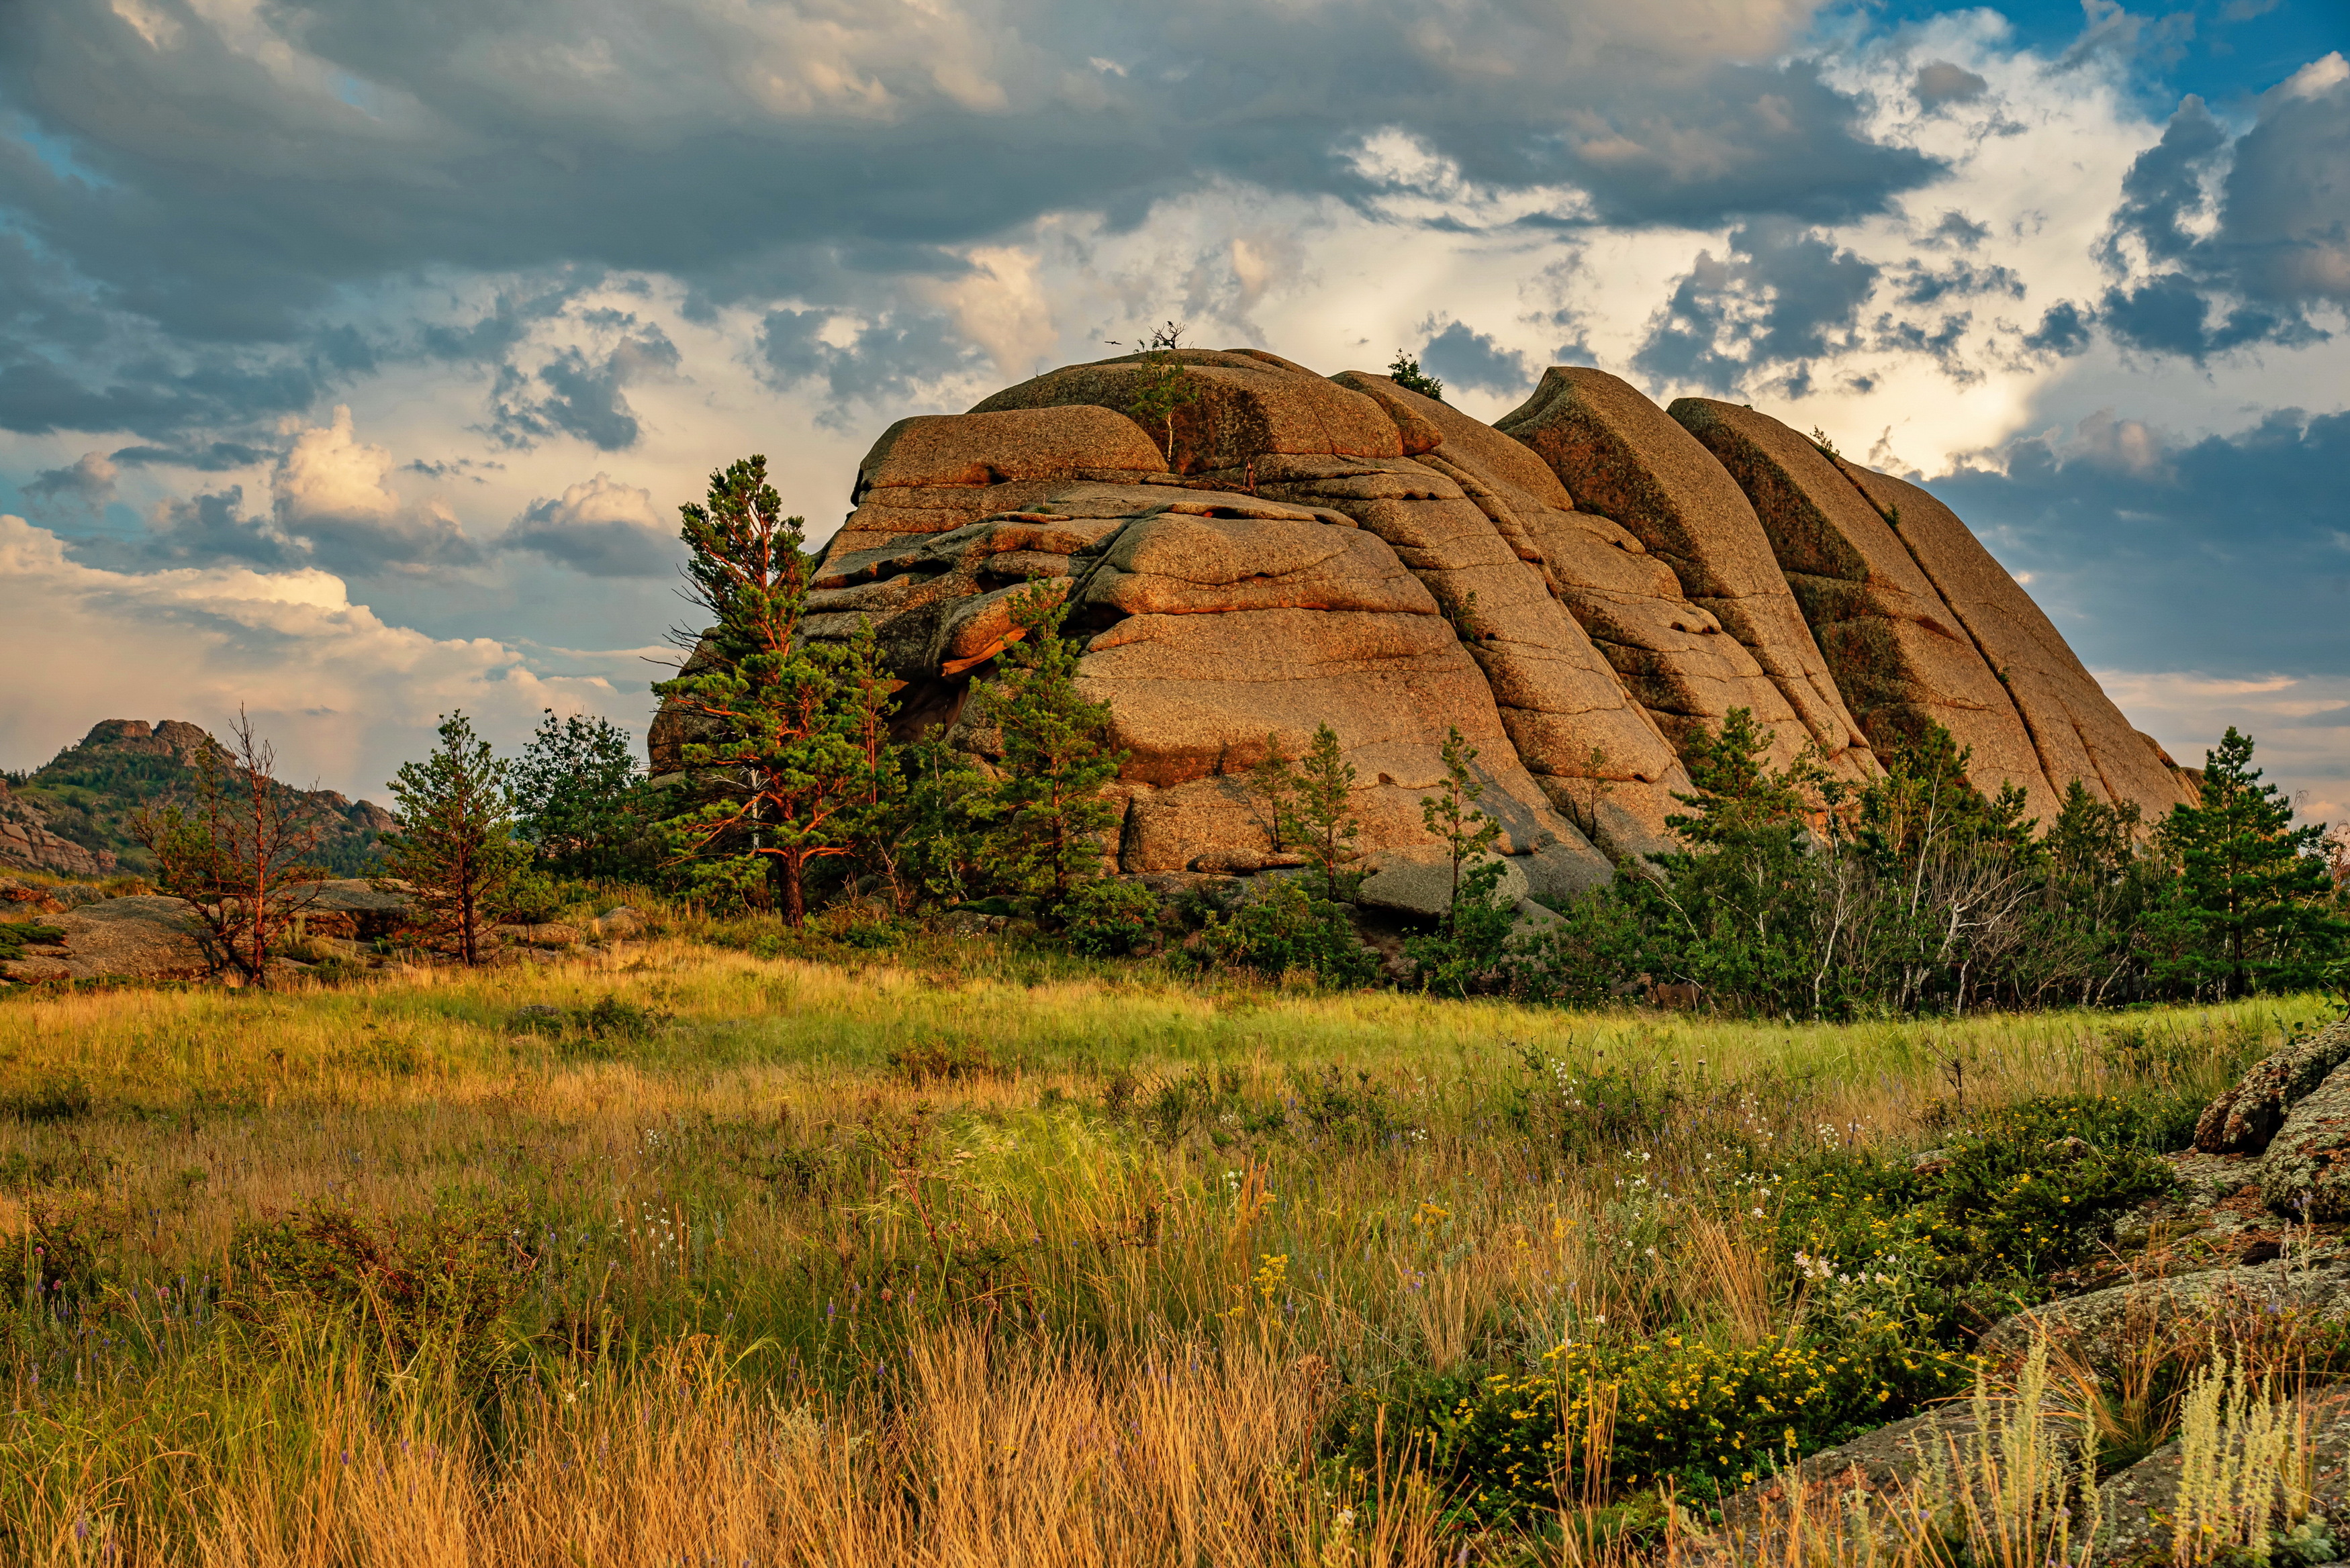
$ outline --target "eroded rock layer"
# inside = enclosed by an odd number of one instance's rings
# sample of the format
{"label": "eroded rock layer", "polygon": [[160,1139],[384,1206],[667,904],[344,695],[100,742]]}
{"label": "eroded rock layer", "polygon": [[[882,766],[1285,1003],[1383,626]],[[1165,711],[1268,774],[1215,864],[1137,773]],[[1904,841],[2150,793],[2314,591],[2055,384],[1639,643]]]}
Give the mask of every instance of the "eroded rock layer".
{"label": "eroded rock layer", "polygon": [[[1324,377],[1263,351],[1188,351],[1063,368],[995,394],[966,415],[918,417],[889,427],[860,466],[848,520],[825,550],[810,606],[809,635],[842,639],[868,618],[900,680],[905,727],[944,722],[956,742],[984,753],[990,738],[958,723],[963,693],[1015,635],[1010,599],[1031,582],[1065,596],[1087,693],[1110,702],[1126,809],[1118,857],[1128,872],[1251,865],[1272,848],[1245,777],[1272,743],[1296,756],[1327,722],[1357,771],[1364,843],[1392,861],[1431,853],[1418,802],[1440,779],[1447,731],[1467,739],[1513,865],[1537,896],[1559,897],[1607,879],[1613,863],[1665,846],[1689,739],[1742,707],[1771,729],[1783,763],[1807,747],[1848,778],[1874,777],[1882,744],[1939,722],[1969,749],[1980,787],[2018,783],[2044,821],[2071,781],[2156,815],[2184,796],[2160,750],[2130,729],[2038,609],[1950,512],[1916,487],[1840,462],[1779,422],[1733,405],[1686,399],[1667,412],[1619,379],[1588,369],[1553,369],[1527,403],[1492,427],[1373,373]],[[655,742],[673,752],[681,728],[664,713]]]}

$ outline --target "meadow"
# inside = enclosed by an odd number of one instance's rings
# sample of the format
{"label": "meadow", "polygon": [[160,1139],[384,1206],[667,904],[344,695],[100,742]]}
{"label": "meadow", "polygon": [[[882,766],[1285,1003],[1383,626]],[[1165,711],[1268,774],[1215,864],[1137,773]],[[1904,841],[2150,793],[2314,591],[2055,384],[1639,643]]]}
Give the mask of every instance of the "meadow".
{"label": "meadow", "polygon": [[[1411,1563],[1577,1561],[1641,1549],[1785,1459],[1966,1389],[1970,1336],[2062,1269],[2095,1267],[2097,1216],[2160,1189],[2151,1158],[2245,1063],[2333,1010],[2315,996],[2194,1007],[1789,1026],[1632,1010],[1590,1012],[1275,985],[1149,963],[1090,963],[1023,939],[913,938],[893,950],[763,956],[675,934],[562,963],[394,973],[294,992],[131,989],[0,998],[0,1259],[11,1272],[0,1449],[0,1561],[28,1563]],[[1998,1178],[1980,1193],[1911,1175],[1925,1148]],[[1872,1262],[1859,1295],[1814,1272],[1825,1248]],[[2033,1153],[2070,1128],[2095,1156],[2046,1173]]]}

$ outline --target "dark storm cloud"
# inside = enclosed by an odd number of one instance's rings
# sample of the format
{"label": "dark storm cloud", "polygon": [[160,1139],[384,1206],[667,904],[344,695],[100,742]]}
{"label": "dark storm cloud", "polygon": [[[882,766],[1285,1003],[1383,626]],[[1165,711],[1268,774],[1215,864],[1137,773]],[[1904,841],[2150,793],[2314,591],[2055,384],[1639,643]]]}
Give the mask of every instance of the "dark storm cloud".
{"label": "dark storm cloud", "polygon": [[502,369],[494,400],[495,411],[490,431],[509,447],[525,447],[556,433],[572,435],[608,452],[634,445],[640,435],[640,425],[623,393],[629,383],[674,373],[681,359],[672,341],[656,326],[624,335],[610,351],[593,360],[577,346],[565,347],[535,372],[526,374],[510,365]]}
{"label": "dark storm cloud", "polygon": [[[1419,356],[1424,369],[1443,379],[1467,389],[1501,394],[1522,393],[1531,388],[1535,376],[1521,351],[1503,349],[1493,337],[1474,332],[1465,323],[1454,321],[1428,339]],[[1433,329],[1433,321],[1422,327]]]}
{"label": "dark storm cloud", "polygon": [[130,539],[104,535],[69,545],[70,554],[91,565],[120,571],[143,571],[182,566],[243,566],[269,571],[301,565],[307,551],[277,532],[269,517],[246,514],[243,486],[230,484],[220,491],[166,500],[151,510],[144,534]]}
{"label": "dark storm cloud", "polygon": [[[1570,6],[1476,0],[1435,23],[1404,0],[1272,9],[1232,0],[1142,10],[1068,0],[1009,0],[972,11],[884,0],[856,9],[415,0],[293,0],[248,14],[285,47],[228,36],[185,0],[0,6],[0,94],[25,129],[0,136],[0,302],[16,327],[0,359],[0,426],[25,431],[128,429],[158,449],[255,433],[391,356],[418,354],[501,368],[560,301],[522,294],[475,323],[401,344],[331,319],[368,286],[434,275],[663,274],[684,281],[695,309],[785,296],[876,305],[873,291],[814,292],[809,281],[952,271],[946,251],[1054,210],[1094,210],[1131,223],[1161,197],[1225,176],[1279,191],[1374,196],[1347,150],[1398,128],[1487,184],[1577,183],[1608,223],[1710,223],[1765,213],[1827,223],[1874,211],[1939,168],[1918,153],[1870,140],[1861,101],[1827,85],[1812,63],[1725,64],[1719,55],[1769,58],[1805,17],[1801,6],[1731,45],[1703,43],[1708,8]],[[492,420],[517,440],[561,432],[613,451],[635,440],[623,367],[585,348],[505,384]],[[932,325],[911,320],[816,371],[845,385],[894,386],[899,363],[938,363]]]}
{"label": "dark storm cloud", "polygon": [[1929,486],[1970,523],[2010,568],[2032,574],[2031,593],[2062,613],[2066,632],[2087,662],[2140,670],[2197,670],[2218,676],[2333,674],[2350,669],[2350,510],[2339,477],[2350,469],[2350,413],[2307,417],[2289,410],[2272,411],[2248,431],[2174,446],[2139,427],[2105,418],[2088,421],[2066,442],[2025,439],[2007,449],[2005,473],[1966,469]]}
{"label": "dark storm cloud", "polygon": [[[2326,335],[2310,315],[2318,306],[2350,303],[2350,88],[2336,58],[2330,77],[2315,65],[2265,97],[2253,127],[2234,140],[2198,97],[2183,100],[2158,142],[2134,161],[2104,249],[2106,263],[2124,276],[2103,297],[2101,315],[2117,339],[2142,351],[2200,358],[2262,341],[2305,342]],[[2205,193],[2217,178],[2216,202]]]}
{"label": "dark storm cloud", "polygon": [[833,413],[845,415],[842,405],[853,402],[901,402],[920,396],[922,386],[982,363],[981,351],[956,334],[942,316],[920,315],[888,318],[857,327],[845,346],[828,342],[824,336],[836,315],[829,311],[780,309],[766,315],[759,337],[759,352],[768,377],[781,386],[820,379],[829,390]]}
{"label": "dark storm cloud", "polygon": [[1809,389],[1809,362],[1853,345],[1859,314],[1882,269],[1813,230],[1774,220],[1734,230],[1725,257],[1701,251],[1690,273],[1679,281],[1634,358],[1634,367],[1658,384],[1723,392],[1752,388],[1758,379],[1775,379],[1795,396]]}
{"label": "dark storm cloud", "polygon": [[1914,78],[1912,89],[1921,107],[1929,110],[1951,104],[1961,104],[1980,99],[1987,91],[1988,84],[1984,78],[1949,61],[1935,61],[1921,67]]}

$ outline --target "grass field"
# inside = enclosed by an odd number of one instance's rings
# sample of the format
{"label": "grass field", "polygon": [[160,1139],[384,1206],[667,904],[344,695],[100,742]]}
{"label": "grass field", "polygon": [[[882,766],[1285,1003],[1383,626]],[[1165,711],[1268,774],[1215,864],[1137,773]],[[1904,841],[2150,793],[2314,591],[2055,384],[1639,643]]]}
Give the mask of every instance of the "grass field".
{"label": "grass field", "polygon": [[[1716,1411],[1711,1446],[1634,1433],[1630,1409],[1561,1392],[1550,1427],[1616,1420],[1614,1471],[1586,1466],[1579,1516],[1530,1480],[1510,1406],[1563,1352],[1620,1368],[1609,1402],[1682,1376],[1810,1378],[1843,1413],[1798,1435],[1808,1449],[1857,1420],[1837,1379],[1872,1332],[1908,1362],[1964,1348],[1950,1324],[2028,1284],[2032,1268],[1986,1262],[1888,1313],[1836,1303],[1794,1257],[1846,1208],[1908,1222],[1834,1187],[2025,1102],[2128,1107],[2130,1138],[2161,1138],[2250,1058],[2326,1012],[2314,997],[2193,1009],[1785,1027],[1643,1012],[1582,1014],[1382,993],[1316,994],[1142,967],[1093,966],[1023,944],[924,940],[884,955],[765,960],[671,939],[557,965],[419,973],[310,992],[119,991],[0,1000],[0,1257],[14,1272],[0,1443],[0,1552],[8,1562],[204,1563],[1170,1563],[1528,1562],[1572,1558],[1595,1519],[1634,1534],[1655,1524],[1660,1480],[1697,1502],[1766,1464],[1778,1433]],[[1884,1410],[1905,1410],[1929,1386],[1870,1369]],[[1932,1250],[1908,1231],[1882,1247],[1882,1270]]]}

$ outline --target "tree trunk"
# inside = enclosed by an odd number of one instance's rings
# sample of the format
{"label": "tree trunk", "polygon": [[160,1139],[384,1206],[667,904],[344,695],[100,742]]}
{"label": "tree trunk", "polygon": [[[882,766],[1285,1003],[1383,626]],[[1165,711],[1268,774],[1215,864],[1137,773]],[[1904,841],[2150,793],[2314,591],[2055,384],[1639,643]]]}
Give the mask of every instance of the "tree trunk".
{"label": "tree trunk", "polygon": [[787,855],[778,858],[783,870],[782,888],[785,922],[796,929],[804,924],[806,917],[806,898],[804,881],[804,863],[796,855]]}

